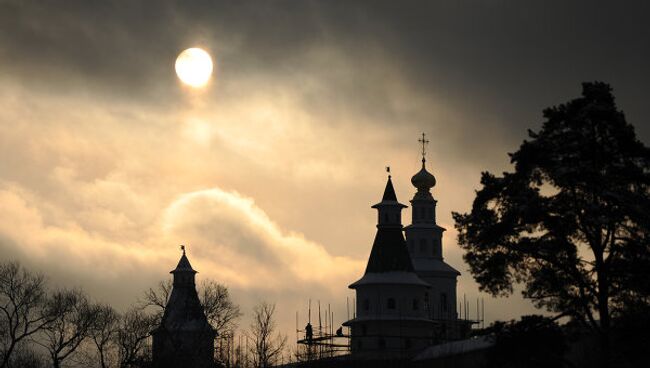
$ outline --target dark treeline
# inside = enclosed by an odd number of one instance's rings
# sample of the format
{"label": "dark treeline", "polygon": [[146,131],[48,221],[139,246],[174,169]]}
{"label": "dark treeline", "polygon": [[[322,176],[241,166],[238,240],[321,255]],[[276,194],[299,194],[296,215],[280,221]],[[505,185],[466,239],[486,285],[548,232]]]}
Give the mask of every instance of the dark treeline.
{"label": "dark treeline", "polygon": [[[125,311],[119,312],[110,305],[93,301],[82,289],[53,288],[49,286],[45,276],[28,270],[16,262],[0,263],[0,368],[37,368],[70,366],[108,368],[139,368],[151,366],[151,333],[159,325],[172,289],[171,280],[161,281],[157,286],[145,291],[140,299]],[[199,284],[198,291],[200,300],[209,323],[218,333],[215,343],[215,367],[264,367],[282,362],[286,339],[277,332],[274,318],[275,305],[262,301],[252,309],[252,323],[245,329],[238,331],[238,321],[242,314],[239,307],[232,299],[226,286],[209,279]]]}

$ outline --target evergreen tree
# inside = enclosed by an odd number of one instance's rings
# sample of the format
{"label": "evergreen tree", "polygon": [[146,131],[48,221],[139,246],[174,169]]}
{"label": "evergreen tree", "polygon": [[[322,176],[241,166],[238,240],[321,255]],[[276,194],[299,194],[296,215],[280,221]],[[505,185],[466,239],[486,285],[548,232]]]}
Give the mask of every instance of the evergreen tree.
{"label": "evergreen tree", "polygon": [[597,82],[583,84],[582,97],[544,111],[545,120],[540,132],[529,131],[530,140],[523,142],[518,151],[510,155],[514,170],[499,176],[484,171],[481,181],[482,187],[477,193],[471,212],[466,214],[454,213],[460,246],[466,251],[464,257],[481,289],[495,295],[510,295],[516,282],[524,285],[523,295],[533,300],[537,307],[571,317],[593,328],[601,338],[604,365],[608,364],[611,321],[613,314],[629,296],[648,298],[650,269],[650,242],[648,238],[650,227],[650,150],[637,139],[633,126],[627,123],[624,114],[617,108],[609,84]]}

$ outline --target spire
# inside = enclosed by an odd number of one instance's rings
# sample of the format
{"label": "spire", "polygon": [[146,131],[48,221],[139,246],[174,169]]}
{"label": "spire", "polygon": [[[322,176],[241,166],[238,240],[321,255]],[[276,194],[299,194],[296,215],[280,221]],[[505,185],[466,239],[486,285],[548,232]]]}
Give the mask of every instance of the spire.
{"label": "spire", "polygon": [[192,267],[186,255],[185,245],[181,245],[180,247],[182,251],[182,255],[175,269],[169,272],[173,274],[174,274],[182,272],[186,272],[197,273]]}
{"label": "spire", "polygon": [[411,262],[403,235],[401,219],[401,212],[406,206],[398,202],[390,174],[390,168],[387,166],[388,178],[381,202],[371,207],[378,209],[378,229],[373,244],[366,270],[366,273],[378,273],[396,271],[413,271],[413,267]]}
{"label": "spire", "polygon": [[394,188],[392,183],[391,176],[389,174],[388,178],[384,193],[382,199],[382,201],[397,201],[397,200]]}

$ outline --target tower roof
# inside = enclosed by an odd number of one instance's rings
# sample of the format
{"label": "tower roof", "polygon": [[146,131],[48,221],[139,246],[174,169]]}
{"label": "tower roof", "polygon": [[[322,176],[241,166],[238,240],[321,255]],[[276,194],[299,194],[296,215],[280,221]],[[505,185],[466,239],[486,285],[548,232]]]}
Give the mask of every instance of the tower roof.
{"label": "tower roof", "polygon": [[397,201],[397,200],[394,188],[392,182],[391,177],[389,174],[388,178],[384,193],[382,199],[382,201]]}
{"label": "tower roof", "polygon": [[183,247],[183,253],[175,269],[169,272],[171,273],[184,272],[189,272],[198,273],[192,267],[186,255],[185,250]]}
{"label": "tower roof", "polygon": [[398,202],[392,181],[390,175],[388,175],[388,179],[385,188],[384,193],[382,197],[382,201],[372,206],[372,208],[378,208],[384,206],[398,206],[402,208],[408,207]]}
{"label": "tower roof", "polygon": [[[402,229],[401,222],[384,225],[380,223],[375,238],[366,270],[366,273],[376,273],[396,271],[413,271],[413,267],[408,252]],[[380,218],[382,211],[392,207],[397,207],[399,211],[406,206],[398,202],[390,175],[389,175],[381,202],[373,207],[380,211]]]}
{"label": "tower roof", "polygon": [[400,271],[413,272],[414,269],[412,264],[401,228],[379,228],[376,234],[365,273],[379,273],[395,271]]}
{"label": "tower roof", "polygon": [[419,191],[423,191],[427,192],[436,185],[436,180],[433,174],[429,173],[426,169],[425,163],[426,161],[424,157],[422,159],[422,169],[411,178],[411,182]]}
{"label": "tower roof", "polygon": [[411,178],[411,182],[417,189],[414,199],[434,200],[431,195],[430,189],[436,185],[436,180],[433,174],[429,173],[426,169],[426,145],[430,142],[426,138],[425,133],[422,133],[422,138],[418,140],[422,145],[422,169]]}

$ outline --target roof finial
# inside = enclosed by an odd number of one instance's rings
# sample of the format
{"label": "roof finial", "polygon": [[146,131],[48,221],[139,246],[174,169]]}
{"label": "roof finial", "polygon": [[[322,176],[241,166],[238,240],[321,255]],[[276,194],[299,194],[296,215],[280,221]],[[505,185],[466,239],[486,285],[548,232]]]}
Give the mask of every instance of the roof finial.
{"label": "roof finial", "polygon": [[388,173],[388,177],[391,178],[390,171],[390,166],[386,166],[386,172]]}
{"label": "roof finial", "polygon": [[180,245],[180,249],[182,250],[184,256],[185,254],[185,245]]}
{"label": "roof finial", "polygon": [[425,160],[426,150],[426,146],[429,142],[430,141],[426,139],[424,131],[422,134],[422,138],[417,140],[422,144],[422,162],[424,166]]}

